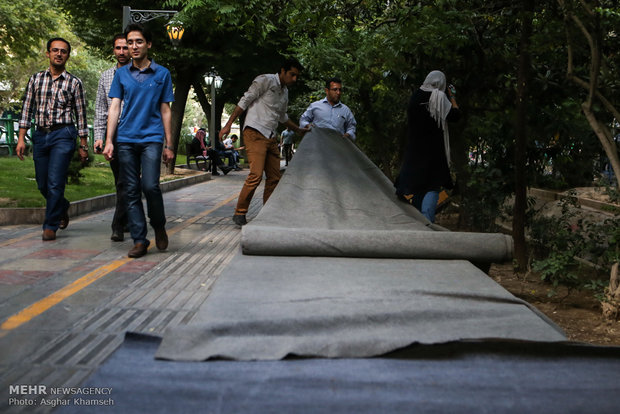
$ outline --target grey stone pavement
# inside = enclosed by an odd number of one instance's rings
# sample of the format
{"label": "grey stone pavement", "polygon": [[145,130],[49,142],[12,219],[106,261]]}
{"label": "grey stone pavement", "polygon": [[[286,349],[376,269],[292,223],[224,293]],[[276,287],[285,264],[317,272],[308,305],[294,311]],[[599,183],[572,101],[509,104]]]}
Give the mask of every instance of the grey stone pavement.
{"label": "grey stone pavement", "polygon": [[[110,241],[113,208],[72,218],[67,229],[58,231],[56,241],[42,242],[40,225],[20,225],[0,226],[0,361],[0,412],[51,412],[53,407],[10,403],[10,398],[25,398],[15,393],[15,385],[44,385],[48,387],[78,387],[122,342],[126,331],[157,335],[162,334],[168,326],[187,323],[209,295],[213,283],[239,249],[240,231],[231,221],[238,194],[248,173],[247,169],[164,193],[170,245],[164,253],[154,247],[154,234],[150,226],[148,236],[152,242],[148,255],[138,259],[129,259],[126,254],[133,244],[127,232],[125,242]],[[252,219],[262,207],[262,185],[257,191],[247,218]],[[26,395],[31,399],[37,395]]]}

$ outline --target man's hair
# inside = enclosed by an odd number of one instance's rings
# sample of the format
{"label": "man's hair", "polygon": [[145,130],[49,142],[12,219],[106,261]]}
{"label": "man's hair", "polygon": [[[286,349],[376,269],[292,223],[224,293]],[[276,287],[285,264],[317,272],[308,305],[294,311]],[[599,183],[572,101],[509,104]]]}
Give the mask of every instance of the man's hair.
{"label": "man's hair", "polygon": [[329,89],[332,83],[342,84],[342,82],[340,78],[336,77],[332,77],[328,79],[327,79],[325,84],[325,88]]}
{"label": "man's hair", "polygon": [[65,39],[60,37],[56,37],[49,40],[48,39],[47,46],[47,51],[50,52],[51,46],[51,44],[55,41],[61,41],[67,44],[68,48],[68,54],[70,54],[71,50],[71,46],[69,42]]}
{"label": "man's hair", "polygon": [[291,70],[293,67],[298,69],[300,72],[303,71],[303,66],[297,60],[293,58],[290,58],[286,60],[281,64],[281,69],[284,69],[285,72]]}
{"label": "man's hair", "polygon": [[126,37],[125,33],[119,33],[115,35],[112,40],[112,46],[114,49],[116,41],[119,39],[126,39]]}
{"label": "man's hair", "polygon": [[131,31],[136,31],[140,32],[147,42],[152,42],[152,35],[150,31],[140,24],[136,23],[135,23],[128,25],[124,32],[125,38]]}
{"label": "man's hair", "polygon": [[235,134],[233,134],[230,136],[231,140],[234,140],[238,139],[238,136]]}

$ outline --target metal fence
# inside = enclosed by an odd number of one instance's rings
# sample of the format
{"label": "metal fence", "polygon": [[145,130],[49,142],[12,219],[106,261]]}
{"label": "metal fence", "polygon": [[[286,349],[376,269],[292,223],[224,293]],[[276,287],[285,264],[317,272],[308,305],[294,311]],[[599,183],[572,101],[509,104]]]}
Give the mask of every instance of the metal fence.
{"label": "metal fence", "polygon": [[[4,117],[0,117],[0,155],[15,155],[15,148],[18,142],[19,130],[19,118],[14,118],[12,114],[9,114]],[[26,143],[27,151],[30,150],[32,144],[31,139],[35,131],[36,126],[32,120],[30,129],[26,132]],[[89,125],[89,147],[94,146],[94,134],[93,127]]]}

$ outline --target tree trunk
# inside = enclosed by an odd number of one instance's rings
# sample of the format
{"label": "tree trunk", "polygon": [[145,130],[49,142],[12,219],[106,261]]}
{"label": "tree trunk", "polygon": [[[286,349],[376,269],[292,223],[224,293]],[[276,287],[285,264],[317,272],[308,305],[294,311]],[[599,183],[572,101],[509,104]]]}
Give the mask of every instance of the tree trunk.
{"label": "tree trunk", "polygon": [[[600,142],[609,160],[617,180],[617,186],[620,190],[620,156],[612,132],[604,123],[599,122],[593,110],[594,100],[598,99],[601,104],[616,120],[620,120],[620,114],[617,108],[604,96],[599,85],[603,45],[603,34],[600,23],[601,15],[585,2],[580,2],[582,12],[585,13],[586,24],[567,4],[565,0],[557,0],[564,13],[567,42],[567,78],[578,86],[586,90],[588,94],[586,101],[582,105],[582,109],[590,125]],[[574,48],[570,31],[571,23],[579,30],[587,42],[590,50],[589,79],[581,79],[574,71]]]}
{"label": "tree trunk", "polygon": [[175,82],[174,101],[172,105],[172,117],[171,124],[174,153],[175,155],[174,160],[168,164],[165,170],[167,174],[173,174],[176,162],[176,159],[178,152],[180,137],[184,114],[187,100],[191,84],[191,76],[189,73],[185,73],[182,69],[177,68],[177,78]]}
{"label": "tree trunk", "polygon": [[527,264],[527,247],[525,237],[525,222],[527,202],[526,162],[527,132],[527,113],[526,100],[530,76],[530,45],[532,30],[532,22],[534,6],[534,0],[523,0],[523,10],[521,14],[522,28],[520,43],[520,55],[519,60],[515,128],[515,198],[513,216],[513,235],[515,252],[516,270],[522,272],[526,270]]}
{"label": "tree trunk", "polygon": [[[210,123],[211,106],[209,102],[203,87],[200,82],[197,81],[193,83],[194,90],[202,109],[204,113],[208,123]],[[210,125],[208,125],[208,130],[210,130]]]}
{"label": "tree trunk", "polygon": [[589,123],[599,140],[610,162],[613,171],[617,179],[617,186],[620,190],[620,159],[615,141],[611,132],[606,126],[600,123],[591,109],[590,106],[584,103],[582,109]]}

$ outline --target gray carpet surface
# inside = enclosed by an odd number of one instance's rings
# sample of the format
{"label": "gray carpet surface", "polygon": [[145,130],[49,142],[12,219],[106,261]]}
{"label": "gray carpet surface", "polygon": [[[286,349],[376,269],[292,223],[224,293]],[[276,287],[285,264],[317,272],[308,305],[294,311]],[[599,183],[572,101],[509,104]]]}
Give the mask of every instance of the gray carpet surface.
{"label": "gray carpet surface", "polygon": [[378,356],[416,343],[433,344],[465,340],[566,341],[559,328],[525,302],[514,297],[468,261],[486,262],[511,258],[512,240],[506,235],[445,232],[432,225],[411,206],[396,200],[391,183],[353,143],[329,131],[315,130],[304,138],[288,170],[268,202],[254,220],[243,228],[242,248],[215,283],[212,293],[188,325],[176,327],[166,332],[156,356],[161,359],[196,361],[219,358],[242,360],[274,360],[291,356],[342,358]]}
{"label": "gray carpet surface", "polygon": [[204,360],[212,358],[225,358],[241,360],[262,360],[279,359],[291,355],[322,357],[366,357],[380,355],[414,343],[432,344],[469,339],[500,339],[534,341],[562,341],[566,339],[557,327],[523,301],[513,296],[470,263],[465,261],[395,259],[318,258],[290,257],[247,256],[238,254],[216,282],[211,294],[190,324],[168,331],[157,354],[159,358],[178,360]]}
{"label": "gray carpet surface", "polygon": [[[159,343],[159,338],[128,335],[121,348],[114,353],[86,383],[84,387],[112,387],[113,407],[80,406],[62,407],[60,413],[90,413],[107,412],[144,413],[206,413],[213,414],[236,413],[354,413],[358,414],[395,413],[540,413],[549,414],[616,413],[620,404],[620,385],[617,380],[620,369],[620,349],[531,343],[463,343],[412,347],[387,357],[366,359],[294,359],[274,361],[211,361],[207,363],[192,363],[155,360],[153,355]],[[96,399],[102,396],[82,396],[87,399]]]}

